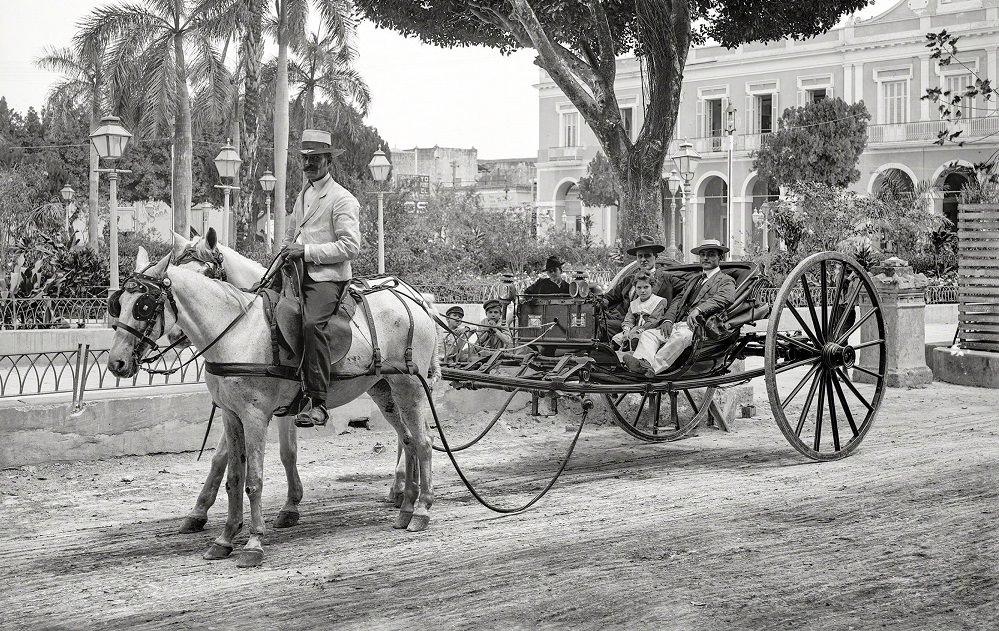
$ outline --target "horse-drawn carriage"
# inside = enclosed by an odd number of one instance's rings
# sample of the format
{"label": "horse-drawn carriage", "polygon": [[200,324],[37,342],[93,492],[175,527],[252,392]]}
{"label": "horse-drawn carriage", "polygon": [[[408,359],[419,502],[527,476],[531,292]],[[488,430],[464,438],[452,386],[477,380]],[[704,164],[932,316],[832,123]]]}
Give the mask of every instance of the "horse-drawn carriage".
{"label": "horse-drawn carriage", "polygon": [[[809,459],[832,460],[850,455],[870,429],[880,405],[885,386],[885,325],[875,289],[866,271],[852,258],[835,252],[821,252],[806,258],[788,275],[772,300],[767,298],[766,280],[759,265],[747,262],[724,262],[720,269],[735,280],[736,297],[732,305],[696,336],[693,345],[666,371],[652,378],[629,371],[609,344],[600,340],[601,302],[586,292],[585,285],[573,286],[573,297],[511,296],[517,321],[516,351],[497,351],[443,367],[442,376],[460,387],[526,391],[537,397],[564,395],[584,397],[599,396],[607,403],[614,421],[633,437],[652,442],[679,440],[710,415],[722,421],[716,391],[763,376],[775,420],[790,444]],[[699,271],[699,265],[681,265],[667,268],[670,273],[688,275]],[[739,360],[762,358],[762,365],[745,368]],[[754,324],[767,320],[765,333]]]}

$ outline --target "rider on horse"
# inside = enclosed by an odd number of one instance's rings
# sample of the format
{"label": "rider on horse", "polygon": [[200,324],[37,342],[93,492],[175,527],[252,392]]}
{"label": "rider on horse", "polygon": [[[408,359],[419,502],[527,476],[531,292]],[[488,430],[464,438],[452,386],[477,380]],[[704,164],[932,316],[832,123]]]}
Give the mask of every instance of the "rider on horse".
{"label": "rider on horse", "polygon": [[283,250],[288,260],[302,259],[304,270],[301,280],[304,348],[302,367],[306,393],[311,400],[312,408],[301,412],[296,419],[296,425],[302,427],[323,426],[328,420],[326,401],[332,364],[343,357],[331,357],[328,321],[335,316],[352,275],[351,261],[358,256],[361,242],[359,230],[359,202],[350,192],[333,180],[329,172],[332,159],[344,151],[332,148],[331,133],[319,130],[303,130],[300,153],[303,157],[303,172],[308,179],[289,216],[293,217]]}

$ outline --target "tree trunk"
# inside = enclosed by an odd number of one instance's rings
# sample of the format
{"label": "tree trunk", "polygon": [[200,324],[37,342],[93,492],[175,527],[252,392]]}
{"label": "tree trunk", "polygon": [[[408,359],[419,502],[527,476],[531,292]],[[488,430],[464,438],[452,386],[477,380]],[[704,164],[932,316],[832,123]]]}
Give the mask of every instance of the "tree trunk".
{"label": "tree trunk", "polygon": [[[241,55],[245,71],[242,128],[244,143],[244,156],[243,171],[251,189],[255,186],[254,180],[257,172],[259,127],[261,69],[264,49],[262,34],[262,16],[259,11],[263,5],[259,3],[251,3],[254,13],[250,18],[241,47]],[[244,197],[243,216],[250,218],[250,230],[255,236],[257,223],[253,203],[254,195],[250,194]]]}
{"label": "tree trunk", "polygon": [[178,111],[176,116],[174,134],[174,159],[173,164],[174,178],[172,192],[172,203],[174,231],[186,238],[189,236],[189,216],[191,204],[193,180],[192,175],[193,141],[190,93],[187,82],[187,72],[184,54],[183,33],[178,33],[174,37]]}
{"label": "tree trunk", "polygon": [[[89,162],[90,166],[89,175],[88,206],[88,246],[93,252],[98,252],[100,248],[101,228],[99,218],[99,171],[99,157],[93,143],[89,143]],[[99,125],[100,117],[100,108],[96,94],[92,106],[90,132],[93,133]]]}
{"label": "tree trunk", "polygon": [[275,223],[274,238],[276,243],[281,243],[285,240],[286,222],[286,209],[287,170],[289,131],[289,119],[288,52],[290,35],[288,23],[288,0],[279,0],[278,31],[279,50],[278,54],[274,116],[274,175],[276,179],[272,211]]}
{"label": "tree trunk", "polygon": [[625,131],[614,91],[616,72],[615,52],[610,27],[601,2],[590,2],[596,34],[579,56],[556,45],[544,30],[527,0],[511,0],[512,13],[499,19],[514,19],[522,31],[515,34],[523,45],[535,48],[539,53],[537,61],[577,109],[593,132],[612,165],[621,185],[620,236],[625,244],[641,234],[648,234],[662,240],[664,235],[661,217],[660,174],[676,122],[683,71],[690,42],[690,16],[688,0],[645,0],[636,3],[636,27],[640,32],[649,82],[649,98],[643,126],[637,139],[633,143]]}
{"label": "tree trunk", "polygon": [[303,129],[312,129],[314,122],[314,87],[307,88],[304,100],[304,125]]}

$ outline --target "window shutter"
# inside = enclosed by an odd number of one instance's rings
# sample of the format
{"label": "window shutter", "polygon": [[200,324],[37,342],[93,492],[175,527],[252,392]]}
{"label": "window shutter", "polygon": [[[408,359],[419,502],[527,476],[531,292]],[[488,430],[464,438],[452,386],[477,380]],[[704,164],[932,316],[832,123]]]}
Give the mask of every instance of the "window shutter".
{"label": "window shutter", "polygon": [[697,127],[696,131],[697,137],[708,137],[708,132],[705,117],[705,102],[703,98],[699,98],[696,104],[696,115],[697,119],[696,123]]}
{"label": "window shutter", "polygon": [[760,127],[758,117],[756,113],[756,103],[757,99],[756,95],[750,94],[746,96],[745,119],[745,130],[747,134],[756,134],[760,133]]}
{"label": "window shutter", "polygon": [[772,111],[772,128],[775,132],[779,127],[778,123],[781,112],[779,105],[779,99],[780,95],[779,91],[772,92],[772,101],[771,105]]}
{"label": "window shutter", "polygon": [[799,89],[797,96],[797,105],[802,108],[806,102],[807,91],[803,89]]}
{"label": "window shutter", "polygon": [[835,92],[835,88],[834,84],[830,83],[828,87],[826,89],[826,98],[829,99],[835,98],[836,94]]}

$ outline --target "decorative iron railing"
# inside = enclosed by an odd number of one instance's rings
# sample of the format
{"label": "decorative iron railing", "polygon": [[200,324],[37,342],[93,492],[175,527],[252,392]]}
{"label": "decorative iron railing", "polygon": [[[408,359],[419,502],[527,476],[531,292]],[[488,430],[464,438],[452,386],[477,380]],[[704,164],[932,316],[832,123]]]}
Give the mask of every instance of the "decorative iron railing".
{"label": "decorative iron railing", "polygon": [[[130,379],[121,379],[110,373],[107,366],[109,349],[91,349],[88,345],[80,344],[76,350],[10,355],[0,355],[0,398],[73,392],[74,404],[82,400],[86,391],[171,385],[202,382],[204,378],[204,361],[200,358],[169,375],[157,375],[141,371]],[[195,351],[191,346],[181,350],[173,349],[151,367],[160,370],[168,370],[179,366],[192,357]]]}
{"label": "decorative iron railing", "polygon": [[[414,284],[414,288],[424,293],[433,294],[435,303],[448,304],[469,304],[480,303],[493,298],[499,298],[500,280],[489,282],[451,283],[426,283]],[[586,272],[587,280],[592,284],[608,287],[616,272],[612,270],[595,270]],[[533,277],[526,279],[517,279],[513,283],[518,293],[522,293],[534,281]],[[572,280],[573,274],[570,270],[567,274]]]}
{"label": "decorative iron railing", "polygon": [[88,298],[69,298],[40,296],[31,298],[16,298],[0,299],[0,330],[71,328],[81,328],[88,324],[99,324],[104,322],[107,309],[107,296],[100,296]]}

